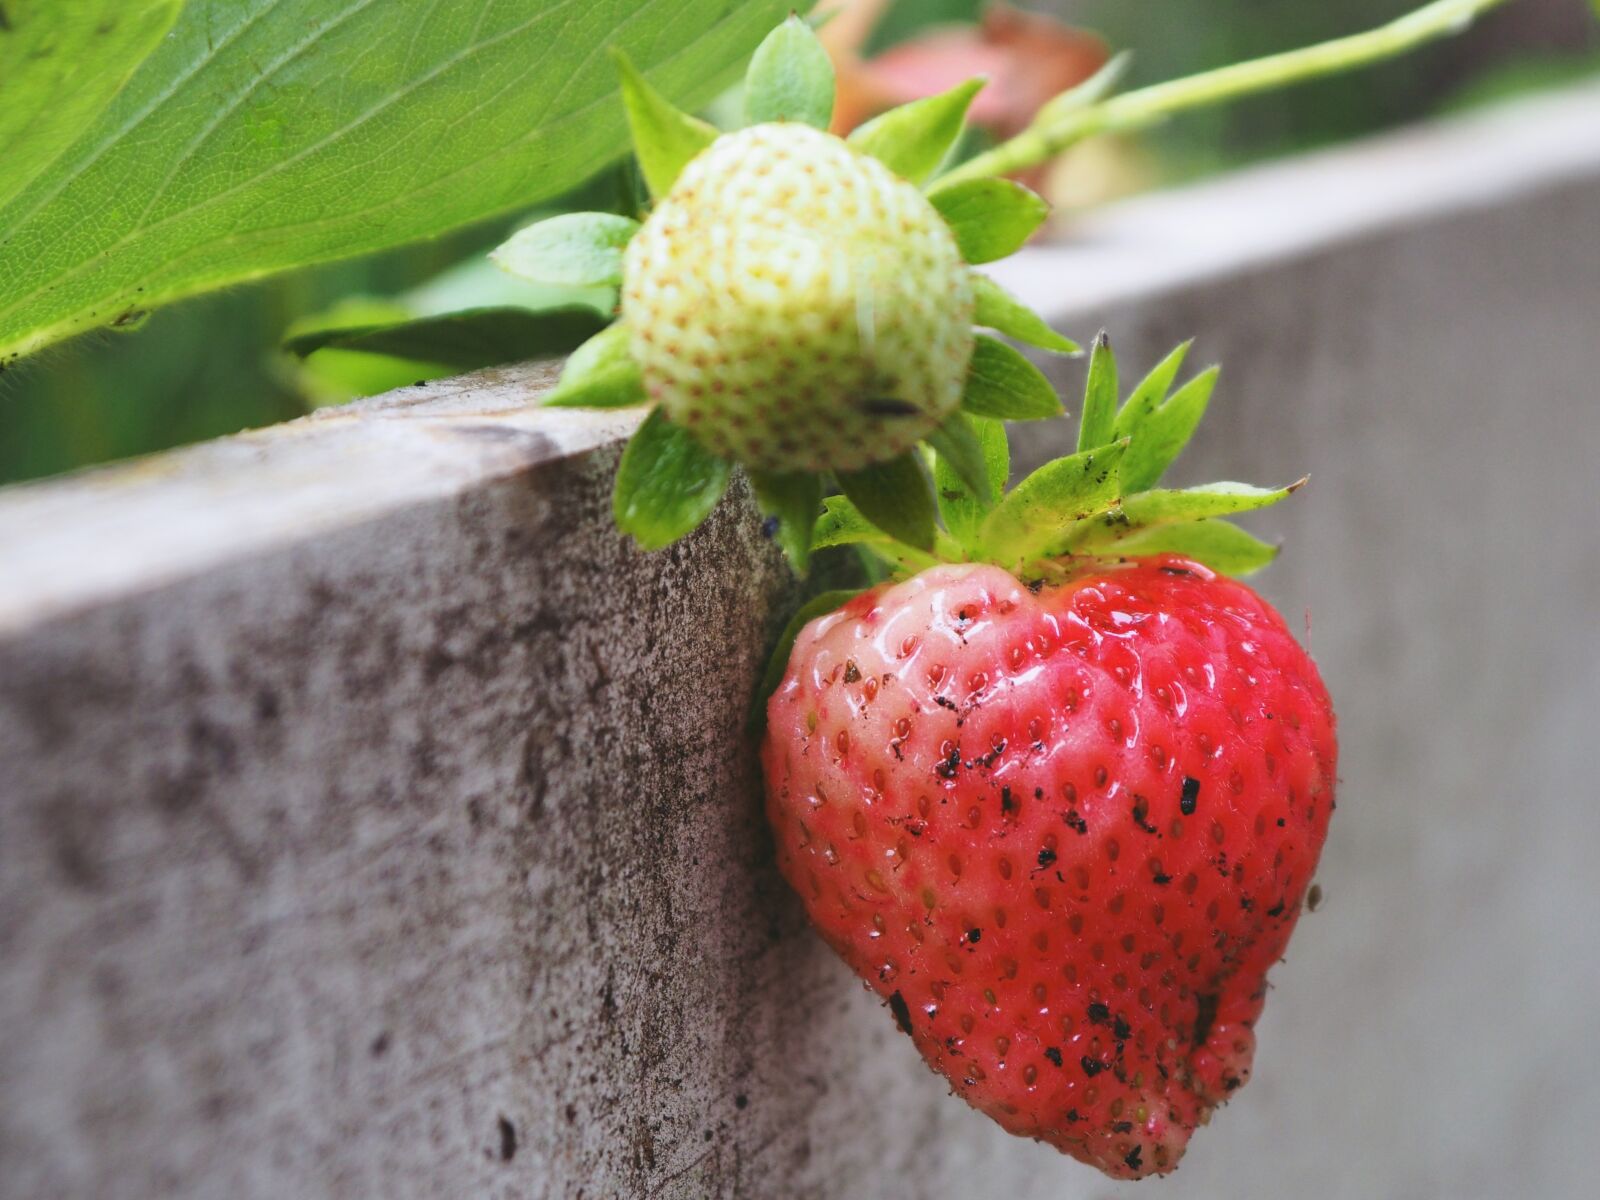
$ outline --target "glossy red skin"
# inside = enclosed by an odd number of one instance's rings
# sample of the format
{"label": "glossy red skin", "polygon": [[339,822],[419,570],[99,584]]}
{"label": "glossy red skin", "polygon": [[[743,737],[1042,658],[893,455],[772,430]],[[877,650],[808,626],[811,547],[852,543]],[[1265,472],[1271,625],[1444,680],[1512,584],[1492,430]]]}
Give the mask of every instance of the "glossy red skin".
{"label": "glossy red skin", "polygon": [[1334,800],[1336,744],[1332,706],[1315,667],[1276,613],[1250,589],[1187,560],[1165,557],[1112,566],[1035,592],[993,565],[945,566],[867,593],[803,630],[769,710],[763,758],[780,865],[820,932],[889,1006],[925,1058],[964,1098],[1013,1133],[1039,1138],[1119,1179],[1172,1171],[1195,1128],[1249,1076],[1267,969],[1282,956],[1319,858]]}

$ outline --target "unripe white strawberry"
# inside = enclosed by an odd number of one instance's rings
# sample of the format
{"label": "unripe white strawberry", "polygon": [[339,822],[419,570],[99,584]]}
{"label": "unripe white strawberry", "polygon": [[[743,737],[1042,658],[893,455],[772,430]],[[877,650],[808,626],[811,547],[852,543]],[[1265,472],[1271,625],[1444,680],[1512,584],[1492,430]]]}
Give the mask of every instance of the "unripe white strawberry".
{"label": "unripe white strawberry", "polygon": [[773,122],[722,136],[688,165],[626,249],[622,313],[649,398],[716,455],[765,471],[850,471],[892,459],[935,430],[959,405],[974,345],[974,288],[950,227],[918,189],[837,137],[801,124]]}

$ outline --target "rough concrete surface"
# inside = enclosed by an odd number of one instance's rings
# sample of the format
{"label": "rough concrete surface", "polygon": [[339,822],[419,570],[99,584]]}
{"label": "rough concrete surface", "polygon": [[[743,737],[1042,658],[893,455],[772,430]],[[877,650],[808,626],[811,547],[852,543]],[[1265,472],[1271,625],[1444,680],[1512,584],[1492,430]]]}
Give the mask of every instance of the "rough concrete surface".
{"label": "rough concrete surface", "polygon": [[[626,419],[548,414],[526,404],[548,371],[513,370],[383,399],[344,414],[0,496],[0,1194],[4,1199],[226,1197],[1102,1198],[1130,1191],[1038,1146],[1013,1142],[945,1094],[883,1012],[811,935],[773,868],[742,719],[766,643],[795,594],[742,495],[678,549],[645,558],[610,529],[607,490]],[[1600,992],[1600,827],[1586,743],[1600,705],[1600,543],[1595,462],[1600,460],[1600,148],[1567,138],[1534,162],[1525,149],[1553,112],[1531,108],[1450,130],[1404,135],[1409,154],[1433,154],[1433,204],[1386,207],[1394,141],[1269,171],[1130,206],[1080,230],[1076,244],[1020,259],[1017,283],[1072,334],[1109,324],[1131,372],[1186,335],[1228,369],[1186,475],[1271,480],[1312,472],[1313,487],[1259,524],[1291,539],[1263,587],[1307,628],[1342,713],[1343,789],[1322,874],[1328,901],[1303,922],[1266,1013],[1255,1080],[1196,1140],[1174,1180],[1137,1187],[1180,1197],[1588,1197],[1588,1135],[1600,1119],[1592,998]],[[1224,209],[1236,220],[1238,268],[1160,273],[1134,261],[1150,240],[1175,243]],[[1517,177],[1467,203],[1478,144],[1499,136]],[[1296,172],[1319,188],[1299,238],[1253,254],[1250,231],[1292,228]],[[1037,460],[1066,436],[1024,426],[1018,449]],[[1592,88],[1557,113],[1600,120]]]}

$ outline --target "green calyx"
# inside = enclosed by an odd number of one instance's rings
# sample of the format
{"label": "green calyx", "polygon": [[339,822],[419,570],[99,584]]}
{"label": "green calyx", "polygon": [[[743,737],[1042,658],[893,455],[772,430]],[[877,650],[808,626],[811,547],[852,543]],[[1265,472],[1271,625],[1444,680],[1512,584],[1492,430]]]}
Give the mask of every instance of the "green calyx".
{"label": "green calyx", "polygon": [[[1219,374],[1214,366],[1175,386],[1191,342],[1175,348],[1120,400],[1117,362],[1104,332],[1093,343],[1076,452],[1046,464],[1009,489],[1010,455],[1006,427],[1000,419],[960,415],[961,437],[931,448],[903,470],[925,470],[935,483],[936,504],[913,510],[899,495],[921,495],[920,489],[864,489],[841,479],[842,491],[824,500],[811,543],[817,548],[852,547],[862,555],[870,580],[904,578],[943,563],[994,563],[1027,581],[1064,581],[1103,562],[1160,554],[1179,554],[1229,576],[1248,576],[1273,561],[1278,548],[1245,531],[1227,518],[1275,504],[1299,489],[1306,479],[1275,489],[1225,481],[1182,490],[1159,488],[1158,481],[1189,441],[1205,411]],[[811,600],[780,635],[751,712],[752,729],[763,726],[766,699],[778,686],[795,639],[806,622],[840,607],[860,593],[860,589],[828,592]]]}
{"label": "green calyx", "polygon": [[[652,410],[626,451],[617,479],[614,510],[619,527],[646,548],[659,548],[691,532],[710,514],[729,482],[731,461],[745,467],[768,527],[795,569],[804,572],[818,530],[815,519],[822,492],[834,484],[906,545],[923,540],[936,509],[925,453],[959,465],[982,493],[981,450],[967,417],[1032,421],[1061,414],[1061,404],[1042,372],[1009,345],[972,329],[978,326],[1053,353],[1077,353],[1078,347],[969,264],[993,261],[1017,251],[1045,220],[1049,206],[1029,189],[1007,180],[979,179],[943,186],[939,172],[964,132],[967,109],[983,83],[974,79],[945,93],[886,112],[841,141],[823,133],[845,155],[866,156],[903,182],[951,250],[951,317],[963,330],[941,363],[906,362],[926,340],[915,333],[929,318],[883,311],[883,289],[859,297],[848,313],[860,330],[846,330],[848,352],[862,354],[866,378],[883,377],[887,387],[864,395],[839,434],[816,438],[814,430],[833,426],[815,413],[791,423],[814,434],[791,465],[780,448],[798,435],[768,408],[750,418],[777,424],[760,455],[740,453],[741,440],[685,419],[669,380],[653,375],[646,340],[660,330],[631,327],[626,300],[621,318],[572,354],[547,405],[598,408],[648,407]],[[541,221],[519,232],[490,256],[502,268],[531,282],[629,287],[629,247],[650,224],[611,214],[577,213]],[[806,21],[792,16],[769,35],[753,57],[745,81],[746,128],[793,126],[824,130],[832,114],[836,85],[831,63]],[[615,55],[639,167],[655,208],[668,204],[685,169],[726,134],[669,104],[623,55]],[[929,269],[925,241],[914,264],[859,264],[853,275],[871,281]],[[825,370],[819,376],[817,406],[842,403]],[[727,369],[709,379],[719,392],[752,374],[746,364],[743,376]],[[770,341],[774,362],[805,356],[778,337]],[[877,251],[892,257],[899,249],[887,239]],[[649,279],[652,297],[662,295],[660,277]],[[705,419],[729,420],[726,404]]]}
{"label": "green calyx", "polygon": [[1228,575],[1245,576],[1270,563],[1277,550],[1226,519],[1277,503],[1296,491],[1306,480],[1276,489],[1225,481],[1186,489],[1161,489],[1159,480],[1188,443],[1205,412],[1219,373],[1214,366],[1176,386],[1190,343],[1177,347],[1120,400],[1117,363],[1108,338],[1103,334],[1095,341],[1089,368],[1076,452],[1044,465],[1009,489],[1009,447],[1003,423],[991,417],[961,416],[962,436],[926,451],[923,463],[935,483],[936,504],[909,514],[903,502],[888,512],[881,494],[847,485],[826,500],[813,537],[817,546],[855,545],[881,562],[889,575],[909,574],[939,563],[982,562],[997,564],[1027,580],[1058,577],[1072,570],[1072,560],[1100,560],[1169,553],[1182,554]]}

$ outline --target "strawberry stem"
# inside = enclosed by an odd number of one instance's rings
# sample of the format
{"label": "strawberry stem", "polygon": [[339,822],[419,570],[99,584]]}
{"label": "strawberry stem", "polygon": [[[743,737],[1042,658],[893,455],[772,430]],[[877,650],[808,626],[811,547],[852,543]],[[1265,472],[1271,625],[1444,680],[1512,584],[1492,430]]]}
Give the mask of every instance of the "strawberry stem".
{"label": "strawberry stem", "polygon": [[1222,103],[1232,99],[1366,66],[1403,54],[1431,41],[1464,32],[1480,14],[1507,0],[1436,0],[1386,25],[1362,33],[1142,88],[1084,107],[1062,110],[1047,105],[1041,120],[1008,141],[967,161],[939,179],[941,185],[968,179],[1015,174],[1045,162],[1073,144],[1094,134],[1147,128],[1179,112]]}

